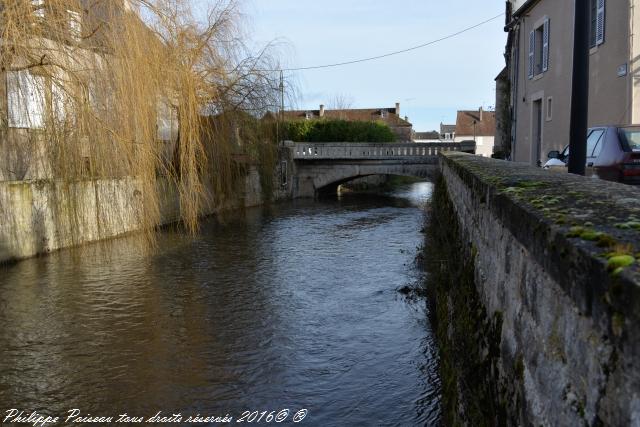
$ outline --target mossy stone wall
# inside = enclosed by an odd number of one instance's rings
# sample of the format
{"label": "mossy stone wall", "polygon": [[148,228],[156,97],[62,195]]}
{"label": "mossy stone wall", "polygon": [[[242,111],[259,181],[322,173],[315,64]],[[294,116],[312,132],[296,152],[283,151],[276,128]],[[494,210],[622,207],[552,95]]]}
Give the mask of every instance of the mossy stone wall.
{"label": "mossy stone wall", "polygon": [[438,335],[442,357],[444,422],[451,425],[640,425],[640,369],[636,361],[640,353],[640,272],[638,268],[640,227],[635,227],[640,209],[640,193],[638,188],[564,174],[555,174],[525,165],[457,153],[446,153],[440,157],[441,179],[434,194],[427,247],[430,270],[426,285],[434,294]]}

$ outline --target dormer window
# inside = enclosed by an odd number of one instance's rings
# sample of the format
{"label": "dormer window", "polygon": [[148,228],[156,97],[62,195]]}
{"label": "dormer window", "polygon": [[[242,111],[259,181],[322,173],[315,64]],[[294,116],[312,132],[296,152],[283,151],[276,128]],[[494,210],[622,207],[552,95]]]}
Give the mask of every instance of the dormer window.
{"label": "dormer window", "polygon": [[34,16],[38,18],[44,18],[45,16],[45,8],[44,1],[46,0],[31,0],[31,3],[33,7],[34,11]]}
{"label": "dormer window", "polygon": [[71,37],[76,41],[80,41],[82,34],[82,28],[81,15],[79,12],[71,10],[67,10],[69,30]]}
{"label": "dormer window", "polygon": [[308,111],[306,111],[305,114],[305,118],[306,120],[310,120],[312,117],[312,112]]}
{"label": "dormer window", "polygon": [[382,109],[381,112],[381,118],[386,118],[387,116],[387,111],[384,109]]}

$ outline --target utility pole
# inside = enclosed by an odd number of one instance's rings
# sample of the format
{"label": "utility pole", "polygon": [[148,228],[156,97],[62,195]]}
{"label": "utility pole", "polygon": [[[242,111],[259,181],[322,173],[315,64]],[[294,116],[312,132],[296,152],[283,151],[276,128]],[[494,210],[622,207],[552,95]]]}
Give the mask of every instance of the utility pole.
{"label": "utility pole", "polygon": [[590,13],[589,0],[575,0],[574,48],[573,53],[572,94],[571,100],[569,157],[568,172],[574,174],[585,175],[588,115],[589,69],[589,47]]}

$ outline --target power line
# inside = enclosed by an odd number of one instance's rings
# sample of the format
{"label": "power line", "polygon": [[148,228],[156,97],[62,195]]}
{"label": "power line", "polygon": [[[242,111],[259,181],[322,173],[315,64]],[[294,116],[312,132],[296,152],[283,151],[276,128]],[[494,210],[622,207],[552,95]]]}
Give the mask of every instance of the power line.
{"label": "power line", "polygon": [[287,68],[279,70],[267,70],[270,71],[299,71],[308,70],[329,68],[342,66],[371,61],[412,51],[450,39],[484,25],[501,17],[505,14],[500,12],[500,14],[474,25],[446,36],[412,47],[376,56],[354,60],[336,63],[322,65],[292,68]]}

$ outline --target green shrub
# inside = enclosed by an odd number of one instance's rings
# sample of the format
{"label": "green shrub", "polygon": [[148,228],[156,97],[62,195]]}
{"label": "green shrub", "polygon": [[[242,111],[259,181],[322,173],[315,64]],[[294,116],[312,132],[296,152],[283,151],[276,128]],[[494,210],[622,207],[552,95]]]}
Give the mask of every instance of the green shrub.
{"label": "green shrub", "polygon": [[395,136],[389,126],[380,122],[363,122],[339,120],[317,120],[315,121],[290,121],[283,124],[284,139],[299,142],[395,142]]}

